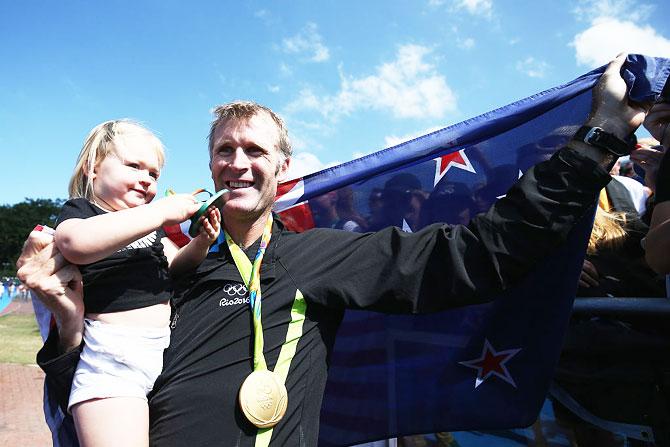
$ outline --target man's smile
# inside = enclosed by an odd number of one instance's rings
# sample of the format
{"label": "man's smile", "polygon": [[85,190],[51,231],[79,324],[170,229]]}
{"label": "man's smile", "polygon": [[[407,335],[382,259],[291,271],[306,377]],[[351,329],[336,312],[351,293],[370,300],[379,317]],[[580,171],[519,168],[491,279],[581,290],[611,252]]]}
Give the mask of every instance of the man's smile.
{"label": "man's smile", "polygon": [[233,190],[234,189],[251,187],[255,184],[253,182],[245,181],[228,181],[226,182],[225,182],[229,189]]}

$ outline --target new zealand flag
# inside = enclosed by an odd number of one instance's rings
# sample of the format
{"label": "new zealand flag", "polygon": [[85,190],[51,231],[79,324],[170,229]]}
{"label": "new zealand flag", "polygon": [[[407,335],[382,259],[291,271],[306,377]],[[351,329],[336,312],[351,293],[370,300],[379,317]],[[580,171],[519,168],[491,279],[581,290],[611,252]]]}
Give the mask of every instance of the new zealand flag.
{"label": "new zealand flag", "polygon": [[[348,311],[336,338],[321,415],[320,446],[340,446],[416,433],[519,427],[533,424],[541,407],[558,360],[592,223],[584,221],[573,230],[569,242],[543,263],[516,288],[495,299],[492,303],[421,316],[391,316],[359,311]],[[599,68],[571,82],[425,136],[282,185],[275,208],[288,226],[299,231],[317,226],[356,231],[374,231],[392,224],[410,232],[434,222],[467,223],[471,217],[488,209],[530,167],[548,157],[567,142],[585,120],[590,109],[591,89],[605,69]],[[635,101],[655,101],[670,73],[670,60],[630,55],[622,73],[629,87],[629,97]]]}

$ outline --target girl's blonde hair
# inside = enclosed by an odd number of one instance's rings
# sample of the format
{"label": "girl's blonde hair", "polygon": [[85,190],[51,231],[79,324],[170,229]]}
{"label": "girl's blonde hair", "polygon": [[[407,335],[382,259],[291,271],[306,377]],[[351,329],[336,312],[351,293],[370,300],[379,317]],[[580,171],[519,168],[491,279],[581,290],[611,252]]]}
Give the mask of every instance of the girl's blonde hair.
{"label": "girl's blonde hair", "polygon": [[127,119],[120,119],[103,122],[92,129],[88,135],[80,152],[69,185],[69,198],[85,198],[89,200],[94,200],[93,182],[89,174],[109,155],[115,153],[117,146],[122,145],[128,146],[133,140],[141,138],[141,144],[149,144],[155,151],[158,157],[159,164],[162,168],[165,158],[163,144],[152,132],[137,122]]}
{"label": "girl's blonde hair", "polygon": [[590,237],[587,250],[588,254],[592,255],[603,249],[616,249],[622,245],[627,235],[624,227],[626,223],[626,214],[623,212],[610,212],[605,210],[600,206],[598,206],[596,212],[593,228]]}

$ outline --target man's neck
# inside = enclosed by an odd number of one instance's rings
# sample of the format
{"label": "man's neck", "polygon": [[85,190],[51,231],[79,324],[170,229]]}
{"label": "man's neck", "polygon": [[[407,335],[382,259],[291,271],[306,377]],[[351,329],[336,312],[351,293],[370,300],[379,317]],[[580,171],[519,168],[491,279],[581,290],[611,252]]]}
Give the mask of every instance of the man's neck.
{"label": "man's neck", "polygon": [[236,221],[234,220],[224,221],[224,227],[235,243],[243,249],[247,249],[262,236],[269,213],[267,213],[254,220],[250,221]]}

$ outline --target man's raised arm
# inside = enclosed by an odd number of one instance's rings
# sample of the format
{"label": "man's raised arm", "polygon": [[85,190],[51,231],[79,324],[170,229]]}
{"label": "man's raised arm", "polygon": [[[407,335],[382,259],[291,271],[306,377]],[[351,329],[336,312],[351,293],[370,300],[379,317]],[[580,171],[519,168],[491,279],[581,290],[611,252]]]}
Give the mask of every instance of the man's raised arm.
{"label": "man's raised arm", "polygon": [[[643,123],[647,109],[652,105],[632,104],[629,100],[627,93],[627,87],[620,73],[627,56],[623,52],[610,63],[593,90],[591,114],[583,126],[590,127],[599,127],[605,132],[611,134],[623,141]],[[597,162],[608,171],[617,158],[614,154],[574,139],[568,145]]]}

